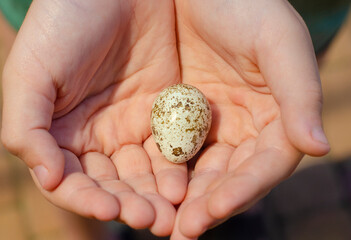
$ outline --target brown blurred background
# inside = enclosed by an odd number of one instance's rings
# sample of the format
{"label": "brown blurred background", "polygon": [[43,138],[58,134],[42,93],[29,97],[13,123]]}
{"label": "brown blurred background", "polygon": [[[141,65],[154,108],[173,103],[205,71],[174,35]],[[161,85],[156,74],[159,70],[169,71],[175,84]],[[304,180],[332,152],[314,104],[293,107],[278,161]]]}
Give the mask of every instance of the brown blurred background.
{"label": "brown blurred background", "polygon": [[[231,239],[236,234],[229,224],[238,224],[248,231],[257,231],[262,235],[262,239],[271,239],[318,240],[325,239],[332,240],[351,239],[351,183],[351,18],[350,13],[347,20],[321,58],[320,69],[324,95],[324,126],[331,145],[331,152],[326,156],[321,158],[305,157],[294,176],[282,184],[249,213],[249,217],[240,217],[222,226],[222,235],[226,230],[233,236],[227,238],[219,236],[214,230],[209,232],[203,239]],[[74,240],[107,239],[134,239],[130,236],[118,237],[113,228],[124,228],[119,225],[103,224],[93,220],[87,220],[57,208],[44,199],[34,185],[24,163],[9,154],[1,144],[0,149],[0,239],[8,240],[37,240],[42,239],[59,240],[70,239]],[[0,14],[0,73],[15,37],[16,32],[7,23]],[[257,229],[248,222],[244,227],[243,223],[248,219],[254,219],[251,224],[258,219],[262,226]],[[105,229],[110,229],[114,236],[107,234]],[[144,236],[139,239],[154,239],[149,236]],[[257,239],[253,238],[238,238],[239,239]]]}

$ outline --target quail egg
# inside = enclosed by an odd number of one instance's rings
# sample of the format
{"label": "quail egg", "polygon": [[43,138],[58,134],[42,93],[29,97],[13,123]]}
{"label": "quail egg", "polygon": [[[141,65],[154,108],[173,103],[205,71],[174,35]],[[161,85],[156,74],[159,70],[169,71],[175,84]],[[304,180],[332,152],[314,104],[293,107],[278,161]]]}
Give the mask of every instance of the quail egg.
{"label": "quail egg", "polygon": [[196,88],[190,85],[184,84],[176,84],[165,89],[158,95],[153,104],[151,115],[151,128],[153,137],[160,152],[170,161],[176,163],[182,163],[191,159],[201,148],[207,136],[210,129],[212,117],[209,103],[204,95]]}

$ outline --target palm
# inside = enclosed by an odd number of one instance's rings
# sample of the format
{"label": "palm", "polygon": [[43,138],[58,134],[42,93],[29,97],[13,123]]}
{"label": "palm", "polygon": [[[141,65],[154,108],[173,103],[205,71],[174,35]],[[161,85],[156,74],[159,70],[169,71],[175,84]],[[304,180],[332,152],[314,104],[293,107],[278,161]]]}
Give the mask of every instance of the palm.
{"label": "palm", "polygon": [[[97,26],[91,29],[87,26],[81,26],[79,22],[87,20],[91,17],[79,8],[72,11],[75,15],[63,15],[70,24],[70,32],[76,26],[77,35],[59,33],[63,36],[58,43],[55,37],[55,46],[69,42],[64,49],[67,53],[54,53],[38,55],[55,78],[55,83],[58,87],[55,103],[54,119],[49,130],[65,154],[65,171],[63,180],[55,191],[43,193],[55,204],[87,216],[92,216],[103,219],[119,218],[135,228],[150,227],[155,234],[162,235],[169,234],[173,225],[175,210],[168,200],[177,205],[184,197],[186,185],[186,172],[185,165],[176,166],[164,161],[155,148],[150,137],[149,120],[152,102],[158,93],[164,88],[179,81],[179,68],[175,34],[173,30],[174,22],[173,5],[170,1],[156,4],[151,1],[135,1],[126,3],[115,3],[108,5],[85,2],[83,7],[94,7],[94,15],[100,10],[110,9],[103,19],[95,20]],[[50,65],[50,55],[63,54],[63,58]],[[167,182],[179,182],[170,192]],[[45,41],[46,46],[52,44]],[[158,192],[167,198],[161,197]],[[155,14],[156,8],[159,14]]]}
{"label": "palm", "polygon": [[[264,15],[249,10],[245,13],[239,12],[243,9],[250,9],[250,0],[243,4],[232,1],[220,3],[211,1],[177,1],[179,45],[183,82],[197,86],[207,97],[211,105],[213,116],[212,126],[203,152],[196,161],[186,197],[179,210],[177,225],[173,233],[174,239],[181,239],[179,228],[184,236],[195,237],[201,234],[205,229],[235,213],[242,211],[248,207],[283,178],[289,175],[298,163],[299,155],[286,136],[280,116],[281,111],[261,70],[258,58],[265,53],[260,52],[260,38],[269,41],[261,32]],[[251,15],[257,17],[257,22],[250,20]],[[285,158],[285,162],[280,162],[281,158]],[[250,32],[246,29],[256,29]],[[278,32],[274,37],[280,37]],[[270,172],[274,169],[275,175]],[[240,16],[245,15],[245,20]]]}
{"label": "palm", "polygon": [[[55,105],[54,121],[50,131],[58,141],[60,146],[69,150],[78,155],[93,151],[97,151],[110,157],[126,145],[142,145],[150,135],[149,120],[152,102],[160,90],[179,81],[179,74],[175,41],[175,36],[171,29],[174,20],[172,16],[160,15],[155,15],[151,12],[134,13],[138,11],[142,12],[142,4],[135,3],[135,6],[117,20],[122,22],[115,31],[120,33],[116,36],[112,34],[108,34],[107,38],[102,39],[99,45],[108,46],[107,51],[96,51],[90,42],[96,43],[95,39],[84,40],[86,32],[83,32],[78,44],[82,45],[83,40],[90,48],[84,50],[95,55],[82,59],[77,52],[72,54],[78,56],[73,62],[78,62],[72,72],[73,81],[65,81],[59,78],[55,80],[61,85]],[[97,33],[91,35],[100,38],[108,33],[110,24],[103,23],[106,28],[96,28]],[[77,72],[84,76],[92,76],[88,78],[74,77]],[[170,4],[166,4],[164,12],[171,11]],[[88,64],[89,68],[83,68]]]}

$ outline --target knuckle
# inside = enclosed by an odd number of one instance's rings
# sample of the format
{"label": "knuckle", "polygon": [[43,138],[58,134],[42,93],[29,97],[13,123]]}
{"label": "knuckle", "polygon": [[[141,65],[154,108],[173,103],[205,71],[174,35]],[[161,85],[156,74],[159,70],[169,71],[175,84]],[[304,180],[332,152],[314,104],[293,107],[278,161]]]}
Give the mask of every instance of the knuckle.
{"label": "knuckle", "polygon": [[19,150],[21,145],[19,138],[17,138],[15,134],[10,132],[7,130],[3,128],[1,132],[1,141],[3,145],[7,150],[16,155],[18,155]]}

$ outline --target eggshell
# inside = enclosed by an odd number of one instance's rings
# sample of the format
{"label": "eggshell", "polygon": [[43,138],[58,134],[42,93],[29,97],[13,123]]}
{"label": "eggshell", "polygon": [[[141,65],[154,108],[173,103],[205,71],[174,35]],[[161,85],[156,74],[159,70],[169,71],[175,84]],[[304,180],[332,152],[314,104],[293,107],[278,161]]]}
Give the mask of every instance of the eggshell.
{"label": "eggshell", "polygon": [[159,149],[168,160],[175,163],[181,163],[190,160],[201,148],[209,132],[212,118],[210,106],[205,96],[196,88],[190,85],[184,84],[178,84],[169,87],[163,90],[154,101],[151,116],[151,128],[154,139]]}

